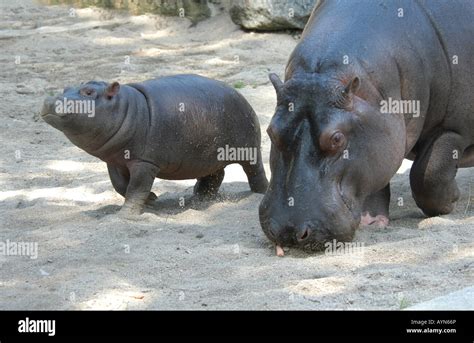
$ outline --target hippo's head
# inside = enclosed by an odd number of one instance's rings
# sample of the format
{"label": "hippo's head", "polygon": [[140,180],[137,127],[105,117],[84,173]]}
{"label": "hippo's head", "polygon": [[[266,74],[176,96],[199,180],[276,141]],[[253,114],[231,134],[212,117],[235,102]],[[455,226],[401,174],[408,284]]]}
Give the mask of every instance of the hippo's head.
{"label": "hippo's head", "polygon": [[347,77],[314,73],[293,76],[284,83],[273,73],[270,78],[277,92],[277,104],[276,111],[267,130],[272,142],[270,161],[272,174],[270,184],[259,208],[261,226],[269,239],[281,246],[297,246],[319,251],[327,241],[351,241],[360,221],[363,202],[368,195],[383,188],[394,174],[404,158],[405,148],[405,133],[403,120],[393,114],[381,114],[378,97],[372,86],[362,83],[362,78],[355,75]]}
{"label": "hippo's head", "polygon": [[105,82],[91,81],[76,87],[69,87],[65,88],[62,94],[45,99],[41,112],[41,116],[48,124],[61,131],[76,145],[86,150],[89,149],[93,150],[95,146],[103,143],[102,141],[108,138],[107,132],[113,132],[113,128],[116,122],[120,123],[120,118],[112,118],[117,112],[119,105],[119,97],[120,85],[116,82],[109,84]]}

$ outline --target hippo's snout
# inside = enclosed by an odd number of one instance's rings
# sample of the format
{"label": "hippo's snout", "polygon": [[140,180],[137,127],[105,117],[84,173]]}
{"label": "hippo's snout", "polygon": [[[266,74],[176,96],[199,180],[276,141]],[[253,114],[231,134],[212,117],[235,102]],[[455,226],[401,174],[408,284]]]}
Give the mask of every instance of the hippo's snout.
{"label": "hippo's snout", "polygon": [[44,116],[50,114],[54,114],[54,112],[55,106],[54,106],[56,98],[54,97],[47,97],[44,101],[43,106],[41,112],[41,116]]}
{"label": "hippo's snout", "polygon": [[[315,251],[320,251],[324,249],[327,242],[331,242],[335,240],[339,242],[350,242],[353,238],[359,223],[357,219],[361,217],[356,210],[353,214],[350,210],[337,196],[331,196],[332,202],[318,192],[319,196],[326,200],[318,202],[315,198],[309,198],[307,202],[302,199],[296,199],[294,203],[307,203],[312,205],[298,207],[296,206],[286,206],[286,203],[280,198],[281,194],[278,192],[273,192],[271,187],[263,199],[259,207],[259,214],[261,226],[265,234],[271,241],[280,246],[285,247],[290,247],[292,246]],[[304,193],[309,197],[312,193]]]}
{"label": "hippo's snout", "polygon": [[351,224],[349,229],[340,231],[330,230],[323,226],[321,222],[317,221],[307,221],[300,224],[296,224],[279,222],[266,216],[265,211],[261,210],[260,217],[263,230],[267,237],[276,244],[285,247],[296,246],[302,248],[318,251],[323,250],[326,242],[330,242],[334,240],[341,242],[345,242],[352,241],[355,230],[353,230]]}
{"label": "hippo's snout", "polygon": [[280,224],[273,220],[270,220],[268,227],[266,232],[270,239],[276,243],[285,246],[296,245],[300,246],[304,246],[313,241],[318,241],[323,237],[316,238],[316,236],[320,236],[319,231],[314,224],[309,223],[305,223],[301,225],[296,225],[288,224],[284,225]]}
{"label": "hippo's snout", "polygon": [[46,98],[43,104],[43,106],[40,113],[43,118],[48,115],[64,116],[64,113],[58,113],[56,110],[56,104],[59,99],[56,97],[51,96]]}

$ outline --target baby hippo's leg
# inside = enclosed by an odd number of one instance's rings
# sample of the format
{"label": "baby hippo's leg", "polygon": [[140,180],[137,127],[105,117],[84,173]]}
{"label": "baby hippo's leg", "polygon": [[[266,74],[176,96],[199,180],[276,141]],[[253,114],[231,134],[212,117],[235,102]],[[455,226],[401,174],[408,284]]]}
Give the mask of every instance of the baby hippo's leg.
{"label": "baby hippo's leg", "polygon": [[[110,164],[107,164],[108,171],[111,182],[115,190],[121,195],[125,197],[130,178],[129,170],[126,167],[114,166]],[[152,192],[151,191],[146,202],[152,202],[158,197]]]}
{"label": "baby hippo's leg", "polygon": [[257,160],[252,162],[248,161],[242,162],[241,164],[247,176],[252,193],[253,192],[260,193],[264,194],[266,192],[268,185],[268,180],[267,180],[264,168],[262,161],[261,152],[259,151],[257,155]]}
{"label": "baby hippo's leg", "polygon": [[155,178],[158,173],[159,169],[158,167],[148,162],[140,161],[130,161],[127,165],[130,175],[129,183],[128,184],[125,195],[125,201],[119,213],[121,217],[132,217],[142,213],[145,203],[150,197],[150,192]]}
{"label": "baby hippo's leg", "polygon": [[130,176],[127,168],[125,167],[120,167],[114,166],[110,164],[107,164],[108,171],[111,182],[115,190],[121,195],[125,197],[126,190],[128,185]]}
{"label": "baby hippo's leg", "polygon": [[210,175],[203,177],[197,179],[197,182],[194,187],[194,194],[200,197],[211,197],[217,195],[220,186],[224,178],[225,173],[223,168]]}

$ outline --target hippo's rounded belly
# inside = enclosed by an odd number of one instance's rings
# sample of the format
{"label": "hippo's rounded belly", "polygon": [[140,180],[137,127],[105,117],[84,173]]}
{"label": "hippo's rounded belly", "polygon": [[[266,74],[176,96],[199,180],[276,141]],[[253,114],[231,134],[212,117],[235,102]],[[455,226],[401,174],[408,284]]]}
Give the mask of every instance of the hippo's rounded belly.
{"label": "hippo's rounded belly", "polygon": [[177,164],[169,165],[158,173],[156,177],[161,179],[172,180],[179,180],[196,179],[210,175],[225,167],[227,165],[224,163],[219,163],[199,165],[199,166],[183,163],[181,164]]}

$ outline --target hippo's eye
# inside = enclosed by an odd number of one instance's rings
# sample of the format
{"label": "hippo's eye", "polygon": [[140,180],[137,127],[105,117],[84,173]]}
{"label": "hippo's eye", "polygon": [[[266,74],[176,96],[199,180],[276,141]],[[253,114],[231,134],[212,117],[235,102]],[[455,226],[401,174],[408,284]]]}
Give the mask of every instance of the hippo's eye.
{"label": "hippo's eye", "polygon": [[80,94],[81,92],[81,95],[85,96],[89,96],[89,97],[94,95],[95,93],[96,92],[92,89],[88,88],[83,88],[85,89],[81,89]]}
{"label": "hippo's eye", "polygon": [[326,132],[320,135],[320,147],[322,151],[329,153],[333,153],[337,152],[340,148],[344,146],[346,141],[345,135],[340,131],[336,131],[331,133]]}
{"label": "hippo's eye", "polygon": [[344,135],[340,132],[335,132],[331,137],[331,141],[333,146],[338,146],[342,143],[344,139]]}

